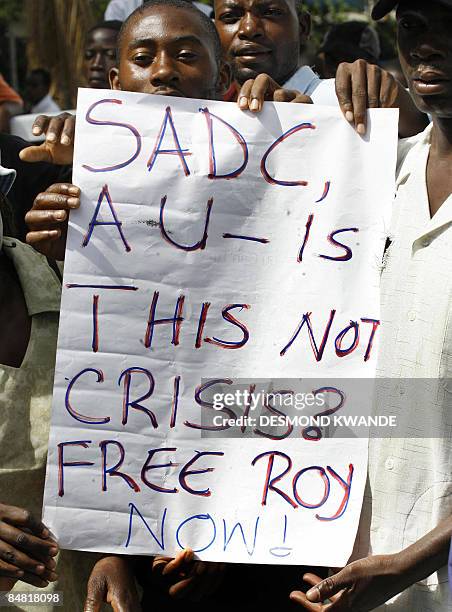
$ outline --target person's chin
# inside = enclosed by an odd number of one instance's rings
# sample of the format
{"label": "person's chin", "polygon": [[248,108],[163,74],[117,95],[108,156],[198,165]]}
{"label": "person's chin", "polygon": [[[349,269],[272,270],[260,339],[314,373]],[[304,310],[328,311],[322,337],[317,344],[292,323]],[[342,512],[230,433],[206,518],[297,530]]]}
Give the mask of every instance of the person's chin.
{"label": "person's chin", "polygon": [[452,119],[452,97],[449,97],[442,100],[438,98],[434,99],[430,98],[427,100],[420,102],[416,104],[419,110],[432,117],[436,117],[440,119]]}
{"label": "person's chin", "polygon": [[89,80],[88,84],[90,88],[99,89],[110,89],[110,87],[109,83],[96,79],[92,79],[94,80]]}
{"label": "person's chin", "polygon": [[234,80],[241,85],[246,81],[250,79],[255,79],[259,74],[264,73],[268,73],[268,69],[258,67],[254,64],[253,66],[247,66],[242,63],[235,63],[233,71],[234,76]]}
{"label": "person's chin", "polygon": [[415,91],[411,90],[412,97],[418,109],[423,112],[430,115],[446,118],[452,118],[452,87],[448,87],[434,94],[421,95]]}

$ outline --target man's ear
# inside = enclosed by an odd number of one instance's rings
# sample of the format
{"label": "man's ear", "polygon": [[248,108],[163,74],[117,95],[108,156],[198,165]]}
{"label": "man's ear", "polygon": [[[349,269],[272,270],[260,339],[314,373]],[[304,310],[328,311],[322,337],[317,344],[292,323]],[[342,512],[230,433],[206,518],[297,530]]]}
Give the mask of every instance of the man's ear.
{"label": "man's ear", "polygon": [[109,74],[109,80],[111,89],[116,90],[121,90],[121,86],[119,80],[119,69],[116,67],[114,67],[110,69]]}
{"label": "man's ear", "polygon": [[298,14],[299,24],[300,45],[301,49],[306,43],[310,36],[311,28],[311,17],[310,13],[302,9]]}
{"label": "man's ear", "polygon": [[221,60],[219,68],[218,76],[216,86],[217,93],[219,98],[222,99],[225,93],[227,92],[231,85],[232,79],[232,70],[230,64],[223,60]]}

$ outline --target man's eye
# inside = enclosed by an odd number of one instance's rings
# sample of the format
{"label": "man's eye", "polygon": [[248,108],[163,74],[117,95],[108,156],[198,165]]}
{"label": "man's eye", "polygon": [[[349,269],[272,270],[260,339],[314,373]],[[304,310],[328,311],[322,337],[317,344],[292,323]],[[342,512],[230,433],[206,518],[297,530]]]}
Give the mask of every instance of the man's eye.
{"label": "man's eye", "polygon": [[88,60],[92,59],[94,56],[94,52],[89,50],[86,50],[84,56],[86,60]]}
{"label": "man's eye", "polygon": [[116,51],[113,49],[109,49],[111,50],[107,50],[106,55],[109,59],[116,59]]}
{"label": "man's eye", "polygon": [[133,59],[134,62],[141,65],[146,64],[152,62],[152,57],[148,54],[143,53],[139,53],[134,56]]}
{"label": "man's eye", "polygon": [[241,16],[237,13],[230,12],[228,13],[224,13],[220,15],[219,20],[224,23],[231,24],[236,22],[240,20]]}
{"label": "man's eye", "polygon": [[283,14],[283,12],[280,8],[274,7],[268,7],[263,11],[263,15],[272,17],[279,16]]}
{"label": "man's eye", "polygon": [[414,18],[410,17],[402,17],[399,21],[399,27],[406,30],[411,30],[417,27],[421,27],[421,22],[418,20]]}
{"label": "man's eye", "polygon": [[197,56],[194,52],[188,51],[180,51],[178,55],[178,59],[185,61],[188,61],[193,60],[197,58]]}

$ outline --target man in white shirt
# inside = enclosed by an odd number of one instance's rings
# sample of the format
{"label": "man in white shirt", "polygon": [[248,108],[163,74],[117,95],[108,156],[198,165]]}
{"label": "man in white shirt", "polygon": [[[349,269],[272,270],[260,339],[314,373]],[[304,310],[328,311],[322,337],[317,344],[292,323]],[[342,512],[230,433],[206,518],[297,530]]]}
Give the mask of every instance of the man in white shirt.
{"label": "man in white shirt", "polygon": [[307,39],[311,26],[309,14],[303,10],[301,0],[275,0],[271,3],[266,0],[215,0],[214,5],[216,26],[225,52],[233,70],[233,76],[239,87],[249,79],[255,79],[258,74],[266,73],[275,81],[287,89],[293,89],[311,97],[315,103],[337,105],[337,100],[333,79],[323,81],[307,66],[299,66],[299,59],[301,48]]}
{"label": "man in white shirt", "polygon": [[57,113],[62,110],[49,94],[49,90],[51,85],[51,77],[49,71],[39,68],[30,72],[26,80],[25,100],[28,106],[28,112],[33,114],[44,113]]}
{"label": "man in white shirt", "polygon": [[225,55],[233,68],[234,86],[229,91],[225,99],[230,102],[247,94],[246,82],[266,73],[275,83],[288,90],[295,90],[309,97],[317,104],[340,106],[347,120],[353,123],[358,132],[363,135],[366,131],[366,110],[371,107],[391,107],[400,109],[399,133],[401,137],[411,136],[423,130],[427,123],[426,117],[416,109],[408,93],[390,74],[361,60],[350,64],[341,64],[336,76],[336,87],[334,79],[321,80],[308,65],[300,65],[300,55],[311,30],[311,20],[302,0],[214,0],[215,21]]}
{"label": "man in white shirt", "polygon": [[312,575],[304,577],[313,586],[307,594],[296,592],[291,597],[307,610],[336,612],[377,610],[383,612],[452,612],[452,601],[447,576],[447,561],[452,529],[452,167],[452,0],[379,0],[372,14],[379,19],[397,6],[398,41],[400,61],[412,95],[418,108],[432,116],[432,123],[422,134],[400,143],[397,176],[397,191],[389,233],[390,245],[385,256],[381,287],[382,316],[377,388],[378,392],[375,409],[378,414],[396,415],[402,426],[390,438],[369,440],[369,479],[353,558],[358,559],[323,582]]}

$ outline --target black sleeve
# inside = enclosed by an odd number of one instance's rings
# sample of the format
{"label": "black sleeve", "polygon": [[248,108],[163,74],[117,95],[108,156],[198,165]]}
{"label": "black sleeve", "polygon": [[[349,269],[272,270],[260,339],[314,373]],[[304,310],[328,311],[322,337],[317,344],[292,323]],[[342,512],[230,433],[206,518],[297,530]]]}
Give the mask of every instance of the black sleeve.
{"label": "black sleeve", "polygon": [[36,163],[23,162],[19,157],[19,152],[31,144],[22,139],[8,134],[0,133],[0,143],[1,163],[4,167],[13,168],[17,171],[17,177],[8,195],[9,200],[14,208],[16,225],[19,239],[24,240],[27,229],[24,220],[25,213],[30,209],[37,194],[47,189],[51,184],[59,182],[71,182],[72,172],[72,166],[60,166],[42,162]]}

